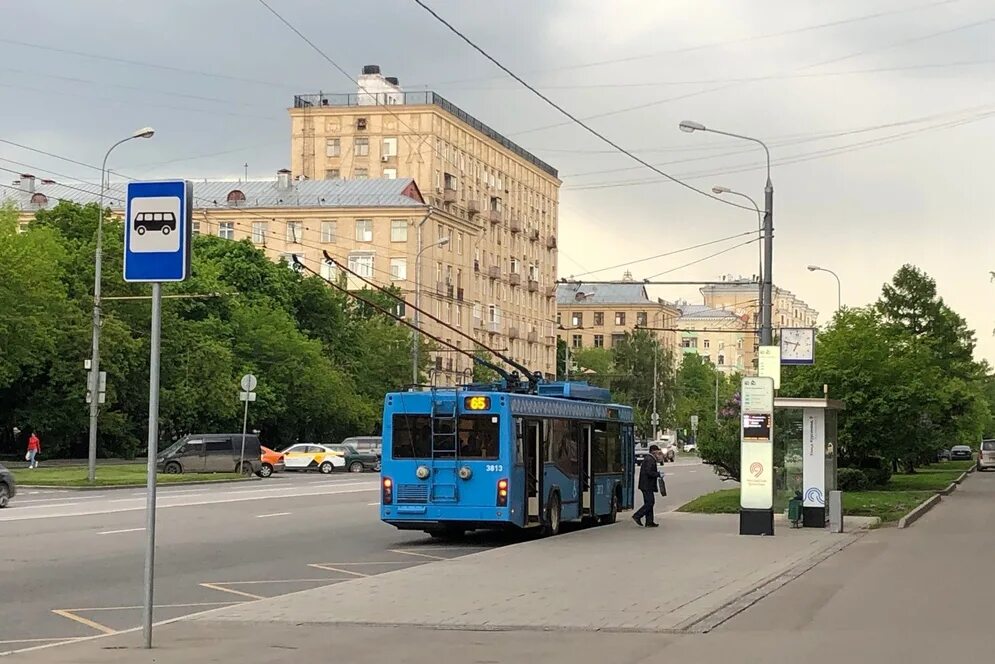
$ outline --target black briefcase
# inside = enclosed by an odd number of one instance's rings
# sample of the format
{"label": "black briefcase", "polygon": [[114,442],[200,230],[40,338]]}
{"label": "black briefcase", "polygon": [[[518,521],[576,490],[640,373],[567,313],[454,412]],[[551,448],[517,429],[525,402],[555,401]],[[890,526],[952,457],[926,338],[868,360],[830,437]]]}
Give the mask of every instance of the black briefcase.
{"label": "black briefcase", "polygon": [[658,478],[658,486],[659,492],[661,496],[666,497],[667,495],[667,491],[666,487],[665,478],[662,476]]}

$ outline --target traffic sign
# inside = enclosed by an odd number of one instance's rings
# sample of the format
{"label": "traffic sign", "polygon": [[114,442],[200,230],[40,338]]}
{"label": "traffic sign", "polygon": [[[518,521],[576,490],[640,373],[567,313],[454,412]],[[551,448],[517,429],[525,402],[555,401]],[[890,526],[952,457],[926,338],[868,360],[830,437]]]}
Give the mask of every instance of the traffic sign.
{"label": "traffic sign", "polygon": [[691,415],[690,418],[690,422],[692,430],[696,430],[698,426],[699,419],[699,415]]}
{"label": "traffic sign", "polygon": [[239,393],[239,397],[240,401],[247,402],[252,402],[256,401],[256,392],[247,392],[243,391]]}
{"label": "traffic sign", "polygon": [[257,378],[252,374],[246,374],[241,378],[240,385],[242,390],[246,392],[250,392],[254,391],[257,385]]}
{"label": "traffic sign", "polygon": [[124,265],[124,281],[129,282],[174,282],[186,279],[190,270],[191,222],[193,197],[191,183],[184,181],[140,181],[127,183],[127,192]]}

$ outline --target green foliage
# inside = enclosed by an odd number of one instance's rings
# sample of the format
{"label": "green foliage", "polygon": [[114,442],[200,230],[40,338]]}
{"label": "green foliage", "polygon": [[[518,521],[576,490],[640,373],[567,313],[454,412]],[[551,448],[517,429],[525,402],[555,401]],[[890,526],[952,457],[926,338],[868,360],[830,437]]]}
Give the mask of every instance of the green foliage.
{"label": "green foliage", "polygon": [[[475,361],[473,367],[473,372],[472,379],[474,383],[492,383],[497,381],[501,378],[498,373],[491,368]],[[483,350],[479,350],[475,352],[475,357],[493,364],[495,361],[492,354]]]}
{"label": "green foliage", "polygon": [[[240,430],[242,412],[237,383],[243,372],[259,376],[258,400],[249,407],[249,428],[261,430],[264,441],[276,447],[300,440],[328,442],[377,430],[384,393],[410,382],[410,333],[368,305],[358,305],[315,277],[305,276],[272,261],[252,244],[199,235],[194,239],[192,277],[185,282],[164,287],[164,294],[198,296],[163,299],[160,424],[163,443],[191,431]],[[17,213],[10,209],[0,211],[0,404],[0,452],[22,452],[23,441],[10,438],[12,427],[38,430],[47,456],[84,456],[88,423],[83,362],[89,355],[97,207],[61,204],[51,210],[39,211],[25,233],[16,233]],[[121,281],[123,225],[110,217],[104,219],[101,369],[107,372],[107,401],[101,408],[98,454],[129,457],[144,449],[147,417],[150,309],[148,299],[116,300],[112,296],[148,296],[149,287]],[[365,296],[392,311],[396,304],[387,294],[366,292]]]}
{"label": "green foliage", "polygon": [[647,330],[638,329],[625,335],[612,349],[613,367],[611,390],[617,399],[633,407],[636,431],[648,438],[653,434],[650,416],[653,411],[654,374],[658,382],[656,393],[657,413],[666,414],[672,412],[674,397],[674,363],[672,355],[660,345],[654,336]]}
{"label": "green foliage", "polygon": [[858,468],[840,468],[837,472],[837,488],[846,492],[867,490],[871,484],[866,474]]}
{"label": "green foliage", "polygon": [[575,379],[586,380],[593,385],[610,388],[614,369],[614,355],[610,349],[600,348],[577,349],[571,356],[574,366],[570,376]]}

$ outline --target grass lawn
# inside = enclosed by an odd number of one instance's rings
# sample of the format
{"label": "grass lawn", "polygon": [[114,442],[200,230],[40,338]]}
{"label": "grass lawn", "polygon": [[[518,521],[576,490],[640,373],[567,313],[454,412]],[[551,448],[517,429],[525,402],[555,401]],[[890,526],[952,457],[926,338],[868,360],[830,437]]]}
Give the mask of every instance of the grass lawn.
{"label": "grass lawn", "polygon": [[[935,491],[903,491],[894,491],[844,492],[843,497],[844,515],[857,516],[879,516],[883,522],[895,522],[912,509],[935,493]],[[693,500],[678,509],[682,512],[719,514],[722,513],[737,513],[739,509],[739,488],[731,488],[710,493]],[[786,506],[787,494],[775,495],[775,512],[782,512]]]}
{"label": "grass lawn", "polygon": [[883,492],[910,491],[927,491],[936,492],[945,488],[964,472],[962,471],[926,471],[913,474],[899,474],[893,475],[887,485],[883,488]]}
{"label": "grass lawn", "polygon": [[[87,467],[57,467],[47,468],[43,466],[35,469],[12,469],[16,482],[20,485],[40,485],[70,487],[91,486],[87,480]],[[146,481],[146,464],[117,465],[102,467],[98,464],[96,472],[96,481],[93,486],[145,485]],[[158,473],[157,483],[171,484],[201,481],[215,481],[237,479],[237,475],[233,473],[167,474]]]}
{"label": "grass lawn", "polygon": [[917,469],[917,472],[951,472],[955,471],[959,473],[969,470],[976,465],[977,461],[959,460],[957,461],[944,461],[936,463]]}

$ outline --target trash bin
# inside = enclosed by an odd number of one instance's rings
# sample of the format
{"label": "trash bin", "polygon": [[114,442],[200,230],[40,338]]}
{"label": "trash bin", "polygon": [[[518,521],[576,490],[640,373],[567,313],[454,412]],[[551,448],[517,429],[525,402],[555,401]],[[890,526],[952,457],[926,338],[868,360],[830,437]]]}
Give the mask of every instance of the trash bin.
{"label": "trash bin", "polygon": [[803,504],[802,494],[796,493],[795,497],[788,501],[788,519],[793,527],[797,528],[801,526],[803,512],[802,508]]}

